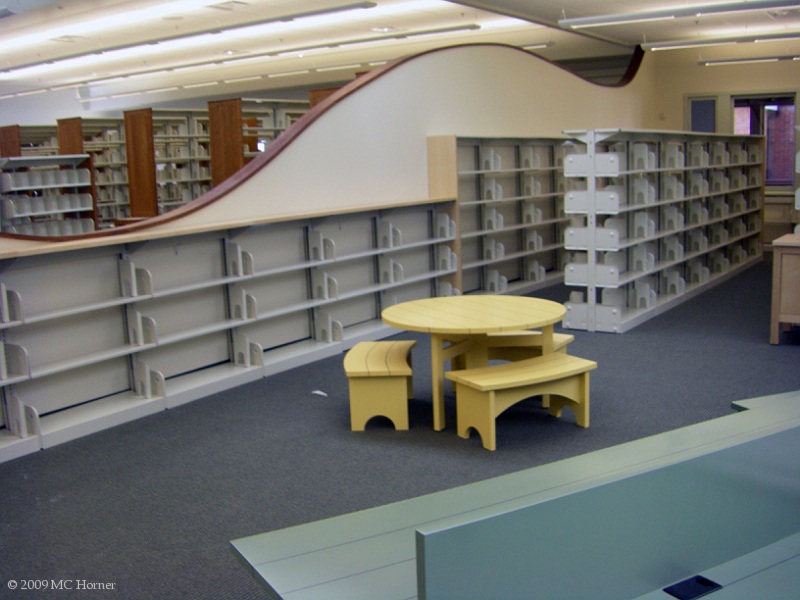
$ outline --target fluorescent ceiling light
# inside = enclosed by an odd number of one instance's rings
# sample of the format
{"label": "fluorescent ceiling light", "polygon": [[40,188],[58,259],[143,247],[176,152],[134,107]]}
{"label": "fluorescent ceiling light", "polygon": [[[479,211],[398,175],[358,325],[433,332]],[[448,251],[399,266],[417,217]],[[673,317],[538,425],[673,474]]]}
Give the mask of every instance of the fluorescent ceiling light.
{"label": "fluorescent ceiling light", "polygon": [[[622,13],[613,17],[599,17],[598,21],[590,20],[593,18],[581,19],[574,19],[575,23],[566,24],[567,20],[563,20],[566,25],[561,26],[572,29],[577,29],[637,23],[673,20],[677,17],[672,14],[646,16],[645,14],[632,14],[627,16]],[[559,24],[563,23],[560,19]]]}
{"label": "fluorescent ceiling light", "polygon": [[[415,37],[476,30],[480,29],[480,25],[472,24],[459,26],[406,32],[401,34],[384,36],[375,36],[359,39],[351,39],[332,42],[326,42],[319,45],[288,48],[255,54],[249,54],[238,57],[235,56],[223,61],[218,60],[217,58],[187,65],[172,67],[168,69],[155,69],[126,73],[124,77],[128,79],[140,76],[149,76],[171,72],[184,72],[194,70],[205,70],[212,66],[236,66],[258,60],[262,61],[272,57],[294,57],[313,52],[328,52],[335,48],[343,48],[361,44],[368,44]],[[112,77],[104,76],[93,78],[83,78],[83,84],[96,83],[104,84],[113,80],[118,80],[120,76],[116,75]],[[0,79],[14,79],[13,72],[9,74],[0,73]],[[43,65],[36,68],[46,70],[54,65]]]}
{"label": "fluorescent ceiling light", "polygon": [[[306,47],[278,52],[271,52],[258,55],[249,55],[220,62],[216,60],[166,69],[156,69],[126,74],[125,78],[119,76],[90,78],[70,85],[74,87],[94,84],[100,86],[125,80],[129,81],[139,77],[152,77],[158,75],[166,75],[172,73],[191,71],[207,71],[210,67],[233,66],[256,60],[265,61],[272,57],[295,56],[300,52],[308,52],[316,50],[330,51],[333,46],[327,44],[315,47]],[[455,28],[445,28],[437,30],[424,30],[416,32],[408,32],[399,37],[405,38],[420,35],[431,35],[437,33],[450,33],[454,31],[479,29],[478,25],[467,25]],[[381,42],[390,39],[397,39],[396,36],[382,36],[356,40],[347,40],[339,42],[335,46],[349,46],[357,44]],[[311,73],[309,70],[298,70],[294,71],[266,75],[267,78],[277,78]],[[204,83],[190,84],[181,86],[185,89],[219,84],[218,81]],[[244,77],[237,80],[232,79],[225,82],[245,81]]]}
{"label": "fluorescent ceiling light", "polygon": [[316,71],[319,72],[326,72],[342,70],[346,70],[359,68],[363,66],[359,63],[360,64],[352,64],[336,66],[325,67],[317,68]]}
{"label": "fluorescent ceiling light", "polygon": [[[99,53],[83,54],[45,63],[31,63],[15,68],[7,69],[3,72],[15,73],[19,76],[36,75],[40,69],[51,70],[56,66],[68,68],[105,63],[115,60],[150,56],[156,54],[166,54],[178,50],[183,50],[215,44],[240,41],[244,37],[262,37],[288,30],[330,25],[333,18],[343,18],[340,13],[377,7],[374,2],[359,2],[267,19],[256,23],[247,23],[223,29],[213,29],[131,45],[108,48]],[[34,36],[36,44],[41,44],[60,36],[52,34],[72,25],[38,33]],[[0,36],[0,42],[19,48],[18,38]],[[151,18],[150,10],[140,10],[136,12]]]}
{"label": "fluorescent ceiling light", "polygon": [[684,41],[659,44],[643,44],[642,47],[645,50],[657,51],[666,50],[674,50],[698,48],[725,45],[734,45],[740,42],[731,40],[717,41],[705,40],[707,41],[694,41],[690,42]]}
{"label": "fluorescent ceiling light", "polygon": [[551,41],[547,41],[549,42],[544,42],[540,43],[530,44],[522,46],[523,49],[528,50],[541,49],[550,47],[554,45],[555,43]]}
{"label": "fluorescent ceiling light", "polygon": [[754,43],[777,42],[795,41],[800,39],[800,32],[793,34],[778,34],[774,37],[766,36],[760,36],[754,40],[753,39]]}
{"label": "fluorescent ceiling light", "polygon": [[196,83],[192,84],[188,84],[181,86],[185,89],[189,89],[205,87],[214,86],[220,83],[217,81],[212,81],[210,82]]}
{"label": "fluorescent ceiling light", "polygon": [[[278,31],[270,28],[287,27],[287,22],[269,22],[239,26],[229,31],[212,35],[206,32],[101,52],[7,70],[0,73],[0,80],[22,81],[24,75],[42,79],[53,75],[63,67],[74,69],[63,74],[61,85],[82,86],[110,84],[123,78],[127,81],[140,77],[151,77],[173,73],[223,68],[228,66],[237,67],[255,61],[264,61],[280,54],[296,55],[300,52],[329,52],[338,48],[347,49],[358,45],[383,43],[425,36],[445,35],[482,29],[475,23],[420,30],[393,30],[387,34],[372,35],[362,38],[328,41],[312,46],[280,48],[222,57],[222,52],[236,46],[230,42],[240,39],[243,33],[256,35],[266,40],[275,40],[275,35],[265,35],[263,31]],[[294,15],[292,19],[303,17],[302,23],[289,23],[296,29],[318,26],[324,28],[332,18],[354,20],[381,18],[395,14],[402,16],[410,10],[428,10],[441,7],[441,0],[414,0],[407,2],[377,7],[374,2],[357,2],[301,15]],[[169,55],[168,49],[185,49],[196,45],[207,47],[212,43],[219,48],[219,52],[191,63],[173,66],[161,66],[156,56],[145,61],[149,66],[122,68],[111,62],[119,58],[129,59],[136,53],[141,52],[140,56],[158,53]],[[310,72],[295,70],[272,75],[264,74],[265,77],[281,77]],[[355,8],[374,8],[374,11],[360,11],[363,15],[352,12]],[[197,84],[201,86],[217,84],[225,78],[216,74],[214,84]],[[351,11],[346,15],[341,13],[347,10]]]}
{"label": "fluorescent ceiling light", "polygon": [[257,75],[253,76],[249,76],[223,80],[223,83],[227,84],[245,82],[249,81],[253,81],[262,79],[262,75]]}
{"label": "fluorescent ceiling light", "polygon": [[38,90],[33,90],[21,92],[14,94],[19,97],[20,97],[38,94],[47,91],[46,89],[36,89]]}
{"label": "fluorescent ceiling light", "polygon": [[14,36],[3,37],[3,43],[10,44],[17,48],[33,45],[38,45],[48,40],[76,36],[81,37],[119,27],[129,28],[143,22],[155,20],[179,13],[184,13],[199,9],[216,2],[216,0],[208,0],[204,2],[199,2],[191,0],[181,0],[172,2],[163,2],[150,6],[146,9],[138,8],[109,16],[86,20],[64,25],[60,25],[31,34],[22,34]]}
{"label": "fluorescent ceiling light", "polygon": [[56,86],[48,88],[50,92],[51,91],[59,91],[67,89],[73,89],[77,88],[81,84],[68,84],[64,85]]}
{"label": "fluorescent ceiling light", "polygon": [[559,19],[558,24],[565,29],[577,29],[654,21],[667,20],[685,17],[699,17],[704,15],[759,10],[800,7],[800,0],[750,0],[749,1],[729,2],[695,6],[684,6],[675,8],[585,17]]}
{"label": "fluorescent ceiling light", "polygon": [[800,59],[800,55],[785,55],[781,56],[757,57],[734,59],[704,60],[698,61],[698,64],[702,66],[715,66],[738,65],[745,64],[768,63],[796,60]]}
{"label": "fluorescent ceiling light", "polygon": [[271,74],[267,75],[268,78],[276,78],[296,76],[308,74],[311,72],[308,70],[299,70],[295,71]]}
{"label": "fluorescent ceiling light", "polygon": [[[55,71],[74,69],[73,76],[66,75],[66,83],[73,85],[86,85],[98,82],[107,83],[122,76],[127,78],[136,76],[162,73],[166,71],[185,71],[221,65],[238,65],[280,54],[297,54],[301,52],[321,51],[326,52],[333,48],[397,40],[419,36],[445,34],[480,29],[480,25],[472,24],[413,31],[395,31],[379,36],[330,42],[308,47],[281,49],[279,53],[274,50],[243,54],[220,61],[218,56],[197,62],[167,68],[155,66],[158,62],[155,57],[146,61],[153,66],[147,69],[137,68],[131,69],[115,68],[114,60],[129,60],[133,57],[143,58],[161,54],[167,56],[173,51],[196,47],[207,47],[211,44],[228,48],[228,43],[241,39],[243,35],[254,36],[265,39],[273,38],[281,28],[291,27],[297,29],[329,26],[332,18],[353,20],[353,10],[377,7],[374,2],[357,2],[311,12],[301,13],[260,23],[244,25],[213,34],[205,32],[123,48],[110,49],[100,52],[0,71],[0,80],[19,80],[52,76]],[[419,0],[380,8],[374,11],[380,15],[407,13],[410,9],[419,10],[441,5],[439,1]],[[371,11],[363,11],[366,18],[376,14]],[[96,72],[87,77],[87,71]],[[350,11],[347,16],[341,13]],[[302,22],[295,21],[302,18]]]}
{"label": "fluorescent ceiling light", "polygon": [[784,31],[780,33],[770,34],[742,35],[738,36],[714,38],[699,40],[692,39],[649,43],[642,44],[642,49],[654,51],[681,49],[755,42],[763,43],[770,42],[788,41],[800,39],[800,32],[790,33]]}

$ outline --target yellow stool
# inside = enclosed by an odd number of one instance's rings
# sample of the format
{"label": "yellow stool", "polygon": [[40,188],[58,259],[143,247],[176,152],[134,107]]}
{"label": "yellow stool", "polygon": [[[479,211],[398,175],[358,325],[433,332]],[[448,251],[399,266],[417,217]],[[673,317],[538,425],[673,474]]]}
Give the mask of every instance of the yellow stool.
{"label": "yellow stool", "polygon": [[396,341],[359,342],[348,351],[344,359],[344,368],[349,381],[351,425],[352,431],[364,431],[367,421],[376,416],[384,416],[391,420],[396,430],[409,430],[408,400],[413,394],[411,359],[411,351],[416,341]]}

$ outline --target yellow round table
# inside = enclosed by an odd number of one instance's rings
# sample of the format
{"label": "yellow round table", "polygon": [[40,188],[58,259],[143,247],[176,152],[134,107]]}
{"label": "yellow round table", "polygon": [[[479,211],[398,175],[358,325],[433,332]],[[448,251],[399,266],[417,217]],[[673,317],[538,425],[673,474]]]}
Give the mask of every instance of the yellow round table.
{"label": "yellow round table", "polygon": [[460,355],[464,356],[466,369],[488,365],[487,334],[533,329],[540,329],[542,334],[542,353],[553,352],[553,326],[564,318],[566,310],[562,304],[552,301],[524,296],[494,295],[471,295],[428,298],[404,302],[382,310],[382,321],[401,330],[431,333],[433,420],[435,430],[442,430],[445,426],[444,393],[444,375],[445,363]]}

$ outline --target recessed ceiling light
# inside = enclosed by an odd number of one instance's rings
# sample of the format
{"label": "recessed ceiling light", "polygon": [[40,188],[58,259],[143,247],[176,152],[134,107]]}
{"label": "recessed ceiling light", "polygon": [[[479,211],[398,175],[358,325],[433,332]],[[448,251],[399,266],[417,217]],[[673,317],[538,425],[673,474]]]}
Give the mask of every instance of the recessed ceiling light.
{"label": "recessed ceiling light", "polygon": [[247,6],[246,2],[236,0],[225,2],[209,5],[206,7],[210,8],[227,11],[233,11]]}
{"label": "recessed ceiling light", "polygon": [[86,39],[82,36],[74,35],[63,35],[56,38],[52,38],[52,41],[58,42],[71,43],[75,43],[81,40]]}
{"label": "recessed ceiling light", "polygon": [[292,76],[308,74],[311,73],[307,70],[300,70],[296,71],[287,72],[271,74],[267,75],[268,78],[288,77]]}
{"label": "recessed ceiling light", "polygon": [[390,26],[382,26],[380,27],[374,27],[370,30],[377,33],[387,33],[395,30],[395,28]]}

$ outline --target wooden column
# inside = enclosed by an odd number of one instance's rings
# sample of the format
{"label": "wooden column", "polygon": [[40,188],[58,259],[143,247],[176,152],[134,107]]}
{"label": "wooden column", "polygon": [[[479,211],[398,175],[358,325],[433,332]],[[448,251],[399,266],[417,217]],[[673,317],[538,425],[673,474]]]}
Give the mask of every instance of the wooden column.
{"label": "wooden column", "polygon": [[131,217],[148,217],[158,215],[158,209],[152,108],[129,111],[124,112],[130,203],[130,211]]}

